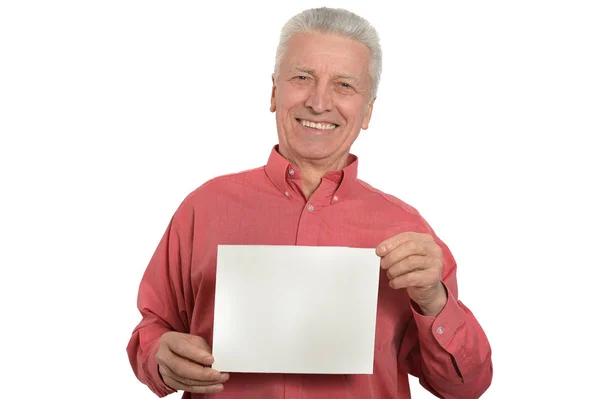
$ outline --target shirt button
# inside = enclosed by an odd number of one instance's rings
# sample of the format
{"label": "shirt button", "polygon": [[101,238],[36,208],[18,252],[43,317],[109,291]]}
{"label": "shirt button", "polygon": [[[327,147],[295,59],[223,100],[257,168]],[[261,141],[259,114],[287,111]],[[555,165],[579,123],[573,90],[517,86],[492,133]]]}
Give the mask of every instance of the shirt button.
{"label": "shirt button", "polygon": [[285,191],[284,195],[287,197],[291,196],[290,195],[288,191]]}
{"label": "shirt button", "polygon": [[437,334],[442,334],[444,332],[444,328],[442,327],[438,327],[437,332],[436,330]]}
{"label": "shirt button", "polygon": [[290,169],[289,172],[290,175],[294,175],[295,173],[296,172],[292,169]]}
{"label": "shirt button", "polygon": [[333,201],[337,201],[338,199],[337,195],[336,197],[335,195],[333,198]]}
{"label": "shirt button", "polygon": [[307,207],[307,209],[310,213],[311,212],[315,209],[314,208],[313,206],[309,204]]}

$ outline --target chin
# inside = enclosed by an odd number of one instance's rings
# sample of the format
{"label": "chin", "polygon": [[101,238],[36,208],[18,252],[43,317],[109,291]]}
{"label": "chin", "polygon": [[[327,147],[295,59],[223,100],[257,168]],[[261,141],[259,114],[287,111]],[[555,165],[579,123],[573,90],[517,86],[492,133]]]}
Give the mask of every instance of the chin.
{"label": "chin", "polygon": [[334,152],[328,146],[324,146],[323,143],[310,143],[310,144],[302,146],[299,148],[295,148],[294,151],[302,157],[306,159],[312,159],[316,160],[320,159],[324,159],[332,156]]}

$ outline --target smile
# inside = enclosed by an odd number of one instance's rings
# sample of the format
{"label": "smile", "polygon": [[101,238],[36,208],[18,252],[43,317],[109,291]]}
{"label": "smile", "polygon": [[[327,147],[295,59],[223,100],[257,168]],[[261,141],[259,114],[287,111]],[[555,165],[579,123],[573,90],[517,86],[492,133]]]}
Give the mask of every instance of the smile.
{"label": "smile", "polygon": [[307,127],[320,130],[330,130],[335,129],[338,125],[325,122],[315,122],[306,120],[296,119],[300,122],[299,123],[306,127]]}

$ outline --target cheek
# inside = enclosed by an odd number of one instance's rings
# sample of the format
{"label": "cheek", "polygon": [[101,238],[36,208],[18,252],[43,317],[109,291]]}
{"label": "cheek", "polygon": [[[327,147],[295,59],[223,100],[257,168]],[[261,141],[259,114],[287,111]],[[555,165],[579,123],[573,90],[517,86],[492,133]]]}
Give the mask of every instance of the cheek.
{"label": "cheek", "polygon": [[338,107],[338,110],[342,116],[346,121],[352,125],[361,125],[364,118],[366,114],[366,108],[362,102],[350,102],[352,103],[345,104]]}
{"label": "cheek", "polygon": [[290,89],[286,90],[281,90],[277,98],[277,106],[286,112],[293,108],[303,107],[305,94],[302,90],[293,90]]}

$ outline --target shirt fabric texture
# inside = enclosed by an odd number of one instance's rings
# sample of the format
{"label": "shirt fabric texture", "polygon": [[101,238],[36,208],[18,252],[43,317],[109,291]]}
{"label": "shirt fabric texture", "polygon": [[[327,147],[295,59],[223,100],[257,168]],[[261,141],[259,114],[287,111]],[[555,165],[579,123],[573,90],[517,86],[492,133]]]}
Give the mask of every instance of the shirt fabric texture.
{"label": "shirt fabric texture", "polygon": [[410,398],[408,373],[418,377],[422,385],[436,396],[451,399],[478,398],[490,385],[492,377],[491,349],[484,332],[470,310],[458,300],[455,261],[450,251],[416,210],[399,199],[375,189],[357,178],[358,158],[350,153],[345,169],[327,173],[308,201],[303,194],[300,170],[283,158],[275,145],[266,166],[210,180],[187,196],[176,211],[144,274],[139,288],[138,306],[143,318],[133,332],[127,350],[132,367],[138,379],[160,397],[175,392],[161,380],[156,359],[160,335],[171,330],[201,336],[212,346],[217,245],[221,244],[242,245],[279,245],[369,247],[374,248],[384,240],[400,233],[410,231],[432,234],[443,250],[443,268],[442,281],[448,293],[448,303],[437,317],[423,316],[404,289],[391,289],[385,269],[380,272],[373,375],[338,375],[231,373],[222,392],[210,395],[184,393],[182,398],[247,399],[365,399]]}

